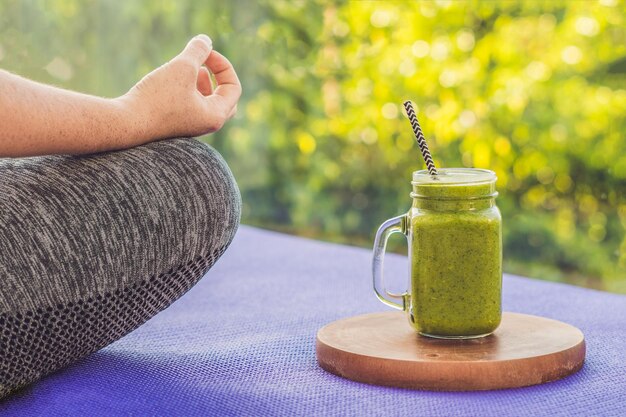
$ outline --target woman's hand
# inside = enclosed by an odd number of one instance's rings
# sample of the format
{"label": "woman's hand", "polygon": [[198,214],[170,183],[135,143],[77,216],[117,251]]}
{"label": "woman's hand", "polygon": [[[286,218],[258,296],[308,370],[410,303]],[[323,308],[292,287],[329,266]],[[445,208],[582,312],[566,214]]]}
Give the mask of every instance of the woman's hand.
{"label": "woman's hand", "polygon": [[[149,141],[168,137],[201,135],[219,130],[236,112],[237,106],[242,90],[240,82],[232,65],[224,56],[212,49],[212,40],[206,35],[198,35],[190,40],[183,51],[173,59],[149,73],[127,93],[118,99],[137,119],[138,124],[141,128],[142,141]],[[212,83],[209,71],[215,76],[216,84],[215,89]]]}
{"label": "woman's hand", "polygon": [[[204,34],[193,38],[179,55],[147,75],[124,96],[112,99],[92,96],[38,83],[0,70],[0,157],[14,157],[53,154],[82,154],[125,149],[163,138],[179,136],[195,136],[219,130],[227,120],[235,114],[237,102],[241,94],[241,86],[233,67],[225,57],[213,50],[211,40]],[[214,89],[209,71],[215,76],[217,84]]]}

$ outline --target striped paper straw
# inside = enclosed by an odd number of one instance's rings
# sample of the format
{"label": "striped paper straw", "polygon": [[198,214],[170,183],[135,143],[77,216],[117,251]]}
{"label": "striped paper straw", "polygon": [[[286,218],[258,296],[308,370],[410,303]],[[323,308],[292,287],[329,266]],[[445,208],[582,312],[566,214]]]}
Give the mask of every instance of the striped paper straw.
{"label": "striped paper straw", "polygon": [[438,173],[435,166],[433,161],[425,139],[414,110],[413,106],[410,100],[408,100],[403,103],[407,113],[409,119],[418,144],[430,175],[437,175]]}

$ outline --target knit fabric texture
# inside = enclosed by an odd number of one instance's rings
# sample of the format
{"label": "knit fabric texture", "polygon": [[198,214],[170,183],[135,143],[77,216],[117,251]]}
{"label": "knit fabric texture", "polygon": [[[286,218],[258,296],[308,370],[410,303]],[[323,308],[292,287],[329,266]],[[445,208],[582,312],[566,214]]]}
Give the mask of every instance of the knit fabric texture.
{"label": "knit fabric texture", "polygon": [[[514,276],[504,275],[503,306],[505,310],[543,316],[563,321],[581,329],[586,336],[587,354],[585,365],[579,372],[559,381],[530,387],[497,391],[460,393],[419,391],[373,386],[350,381],[326,372],[317,365],[315,357],[315,336],[318,328],[338,319],[387,309],[375,299],[371,286],[371,250],[319,242],[242,226],[229,249],[206,277],[174,304],[125,337],[94,354],[35,383],[0,403],[0,414],[26,416],[71,415],[108,416],[116,415],[193,416],[579,416],[624,416],[624,397],[626,393],[626,363],[623,359],[626,348],[626,296]],[[408,265],[406,257],[387,254],[385,266],[391,290],[399,290],[406,284]]]}
{"label": "knit fabric texture", "polygon": [[0,159],[0,351],[0,397],[109,344],[136,328],[184,294],[207,272],[228,246],[238,226],[240,214],[240,196],[231,172],[221,156],[209,146],[190,137],[156,142],[126,150],[79,156],[64,155]]}

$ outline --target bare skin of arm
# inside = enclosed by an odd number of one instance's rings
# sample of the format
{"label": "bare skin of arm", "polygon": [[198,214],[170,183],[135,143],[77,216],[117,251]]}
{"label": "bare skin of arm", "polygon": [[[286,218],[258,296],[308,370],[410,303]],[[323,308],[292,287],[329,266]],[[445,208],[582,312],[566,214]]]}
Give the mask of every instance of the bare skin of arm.
{"label": "bare skin of arm", "polygon": [[[34,82],[10,73],[0,70],[0,157],[19,157],[52,154],[83,154],[130,148],[156,140],[171,137],[196,136],[216,131],[235,114],[237,102],[241,94],[241,85],[231,63],[223,56],[212,49],[212,42],[207,35],[199,35],[191,39],[183,51],[171,60],[148,74],[125,94],[117,98],[103,98],[70,91]],[[208,71],[214,73],[217,84],[214,88]]]}

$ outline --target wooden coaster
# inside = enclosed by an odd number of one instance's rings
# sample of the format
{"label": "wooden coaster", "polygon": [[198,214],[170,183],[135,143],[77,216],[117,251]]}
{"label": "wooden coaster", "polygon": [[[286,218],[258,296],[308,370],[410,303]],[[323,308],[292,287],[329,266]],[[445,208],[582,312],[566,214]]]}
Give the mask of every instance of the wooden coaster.
{"label": "wooden coaster", "polygon": [[585,343],[583,333],[577,328],[559,321],[535,316],[515,313],[504,313],[501,324],[493,334],[486,337],[461,341],[436,339],[418,335],[409,324],[405,313],[393,311],[358,316],[335,321],[320,329],[317,335],[316,348],[318,364],[327,371],[352,380],[370,384],[415,389],[451,391],[491,390],[526,386],[550,382],[574,373],[582,367],[585,356]]}

